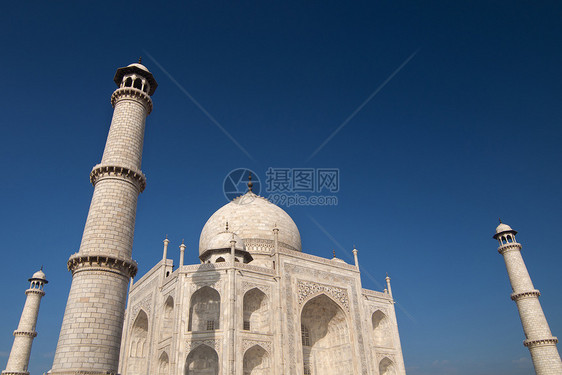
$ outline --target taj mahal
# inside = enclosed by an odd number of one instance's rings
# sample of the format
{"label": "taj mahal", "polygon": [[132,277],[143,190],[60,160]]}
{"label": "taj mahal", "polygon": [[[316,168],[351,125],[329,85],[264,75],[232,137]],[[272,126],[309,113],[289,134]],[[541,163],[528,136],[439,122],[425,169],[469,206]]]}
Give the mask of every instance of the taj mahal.
{"label": "taj mahal", "polygon": [[[132,256],[137,200],[147,183],[141,165],[146,118],[153,109],[152,97],[158,85],[152,73],[139,61],[117,70],[114,78],[117,88],[110,97],[114,112],[101,162],[93,167],[89,177],[94,189],[79,251],[69,257],[67,265],[73,277],[53,364],[48,374],[57,375],[236,375],[406,375],[390,280],[386,276],[386,288],[380,292],[362,288],[358,249],[353,249],[354,265],[335,257],[329,259],[309,254],[302,248],[300,230],[286,211],[253,192],[251,179],[246,192],[217,210],[202,228],[199,243],[199,264],[184,264],[185,245],[181,243],[179,265],[168,258],[169,239],[163,239],[162,259],[144,275],[137,276],[137,265]],[[537,375],[562,375],[562,365],[556,345],[558,341],[551,333],[539,301],[539,291],[534,288],[520,253],[521,248],[511,227],[501,222],[493,236],[499,243],[498,251],[504,258],[525,335],[525,345],[529,348]],[[2,375],[26,375],[41,299],[45,294],[47,279],[42,269],[31,276],[26,301],[6,368]]]}

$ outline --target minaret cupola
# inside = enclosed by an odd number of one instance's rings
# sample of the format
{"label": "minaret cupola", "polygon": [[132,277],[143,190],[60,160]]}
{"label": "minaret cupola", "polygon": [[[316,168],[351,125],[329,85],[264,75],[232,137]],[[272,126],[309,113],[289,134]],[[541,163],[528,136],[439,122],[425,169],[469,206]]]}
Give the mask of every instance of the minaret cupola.
{"label": "minaret cupola", "polygon": [[505,245],[509,243],[516,243],[515,235],[517,234],[517,231],[513,230],[509,225],[502,223],[500,218],[500,223],[497,227],[495,232],[496,232],[493,238],[499,241],[500,245]]}
{"label": "minaret cupola", "polygon": [[31,283],[30,285],[30,289],[36,289],[43,290],[44,285],[48,283],[45,273],[42,270],[42,266],[41,269],[33,274],[33,276],[29,279],[27,280]]}
{"label": "minaret cupola", "polygon": [[119,88],[134,88],[144,92],[151,96],[153,95],[158,85],[152,74],[145,66],[141,64],[141,60],[139,57],[139,62],[131,64],[125,67],[119,68],[115,74],[114,81]]}

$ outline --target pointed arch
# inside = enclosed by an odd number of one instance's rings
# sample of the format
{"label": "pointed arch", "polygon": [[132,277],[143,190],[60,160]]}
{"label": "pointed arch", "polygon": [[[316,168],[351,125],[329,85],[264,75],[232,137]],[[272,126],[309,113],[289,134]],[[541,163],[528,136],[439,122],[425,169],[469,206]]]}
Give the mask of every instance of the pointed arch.
{"label": "pointed arch", "polygon": [[148,351],[147,344],[148,346],[148,317],[146,313],[143,309],[140,309],[131,327],[130,339],[129,356],[130,358],[128,362],[128,373],[140,373],[145,366],[146,354]]}
{"label": "pointed arch", "polygon": [[158,373],[158,375],[168,375],[169,373],[169,359],[168,355],[165,351],[163,352],[162,352],[159,358]]}
{"label": "pointed arch", "polygon": [[173,326],[173,322],[174,300],[171,295],[167,297],[165,302],[163,306],[163,310],[161,326],[160,335],[160,340],[166,339],[172,336]]}
{"label": "pointed arch", "polygon": [[390,360],[387,356],[380,361],[379,366],[379,375],[396,375],[396,367],[393,362],[394,361]]}
{"label": "pointed arch", "polygon": [[255,345],[250,348],[244,353],[243,362],[243,375],[268,375],[271,373],[270,368],[270,361],[269,354],[264,348],[259,345]]}
{"label": "pointed arch", "polygon": [[392,338],[391,326],[389,318],[381,310],[377,310],[372,314],[371,323],[372,321],[373,338],[375,346],[384,347],[392,347],[393,343]]}
{"label": "pointed arch", "polygon": [[[304,340],[302,344],[304,371],[314,375],[353,375],[352,352],[348,318],[341,306],[326,294],[320,294],[309,300],[303,307],[301,314],[301,335]],[[308,336],[308,342],[306,342],[305,336]]]}
{"label": "pointed arch", "polygon": [[188,330],[195,332],[199,331],[216,330],[220,328],[220,295],[217,290],[208,286],[204,286],[191,295]]}
{"label": "pointed arch", "polygon": [[191,350],[186,359],[184,375],[219,375],[219,361],[217,352],[212,348],[206,345],[202,344]]}
{"label": "pointed arch", "polygon": [[243,329],[250,331],[264,333],[269,333],[271,329],[269,305],[269,299],[265,293],[257,287],[249,290],[244,294],[243,303]]}

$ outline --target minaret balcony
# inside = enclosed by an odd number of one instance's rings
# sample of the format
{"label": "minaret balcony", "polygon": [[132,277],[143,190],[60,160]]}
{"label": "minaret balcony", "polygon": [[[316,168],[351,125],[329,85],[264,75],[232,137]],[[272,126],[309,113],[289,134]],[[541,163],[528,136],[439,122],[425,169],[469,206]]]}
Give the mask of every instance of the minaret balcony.
{"label": "minaret balcony", "polygon": [[555,345],[559,342],[558,341],[557,337],[552,337],[543,339],[528,340],[524,340],[523,344],[525,345],[523,346],[530,348],[540,346],[551,346]]}
{"label": "minaret balcony", "polygon": [[498,248],[498,252],[503,255],[504,253],[508,251],[521,250],[521,244],[520,244],[516,242],[511,242],[513,243],[507,243],[499,246]]}

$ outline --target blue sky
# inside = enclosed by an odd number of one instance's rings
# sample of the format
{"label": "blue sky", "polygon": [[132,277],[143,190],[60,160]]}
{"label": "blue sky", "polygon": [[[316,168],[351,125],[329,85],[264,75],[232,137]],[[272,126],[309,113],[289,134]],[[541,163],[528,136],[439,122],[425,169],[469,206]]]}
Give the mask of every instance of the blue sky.
{"label": "blue sky", "polygon": [[[46,2],[6,2],[0,15],[2,59],[0,165],[3,170],[0,187],[3,304],[0,308],[0,367],[4,369],[30,277],[42,264],[50,282],[42,304],[30,367],[33,375],[50,369],[71,279],[65,263],[79,245],[92,191],[87,174],[100,160],[112,113],[110,102],[115,69],[135,61],[140,55],[159,83],[146,129],[143,168],[149,183],[139,202],[133,253],[141,275],[160,259],[164,235],[169,234],[171,254],[178,260],[177,247],[185,237],[188,263],[195,263],[199,234],[207,218],[226,201],[222,191],[223,178],[234,168],[250,168],[263,178],[268,167],[339,168],[341,175],[337,206],[287,208],[301,232],[304,251],[329,258],[334,247],[339,257],[347,260],[351,246],[358,246],[364,287],[379,290],[386,272],[391,275],[405,362],[409,375],[525,375],[533,373],[505,269],[492,236],[499,217],[519,231],[523,254],[554,335],[562,336],[562,257],[556,233],[562,225],[561,163],[562,7],[558,2],[359,2],[216,2]],[[410,61],[310,160],[310,155],[414,53]],[[251,160],[187,97],[181,86],[252,155]]]}

